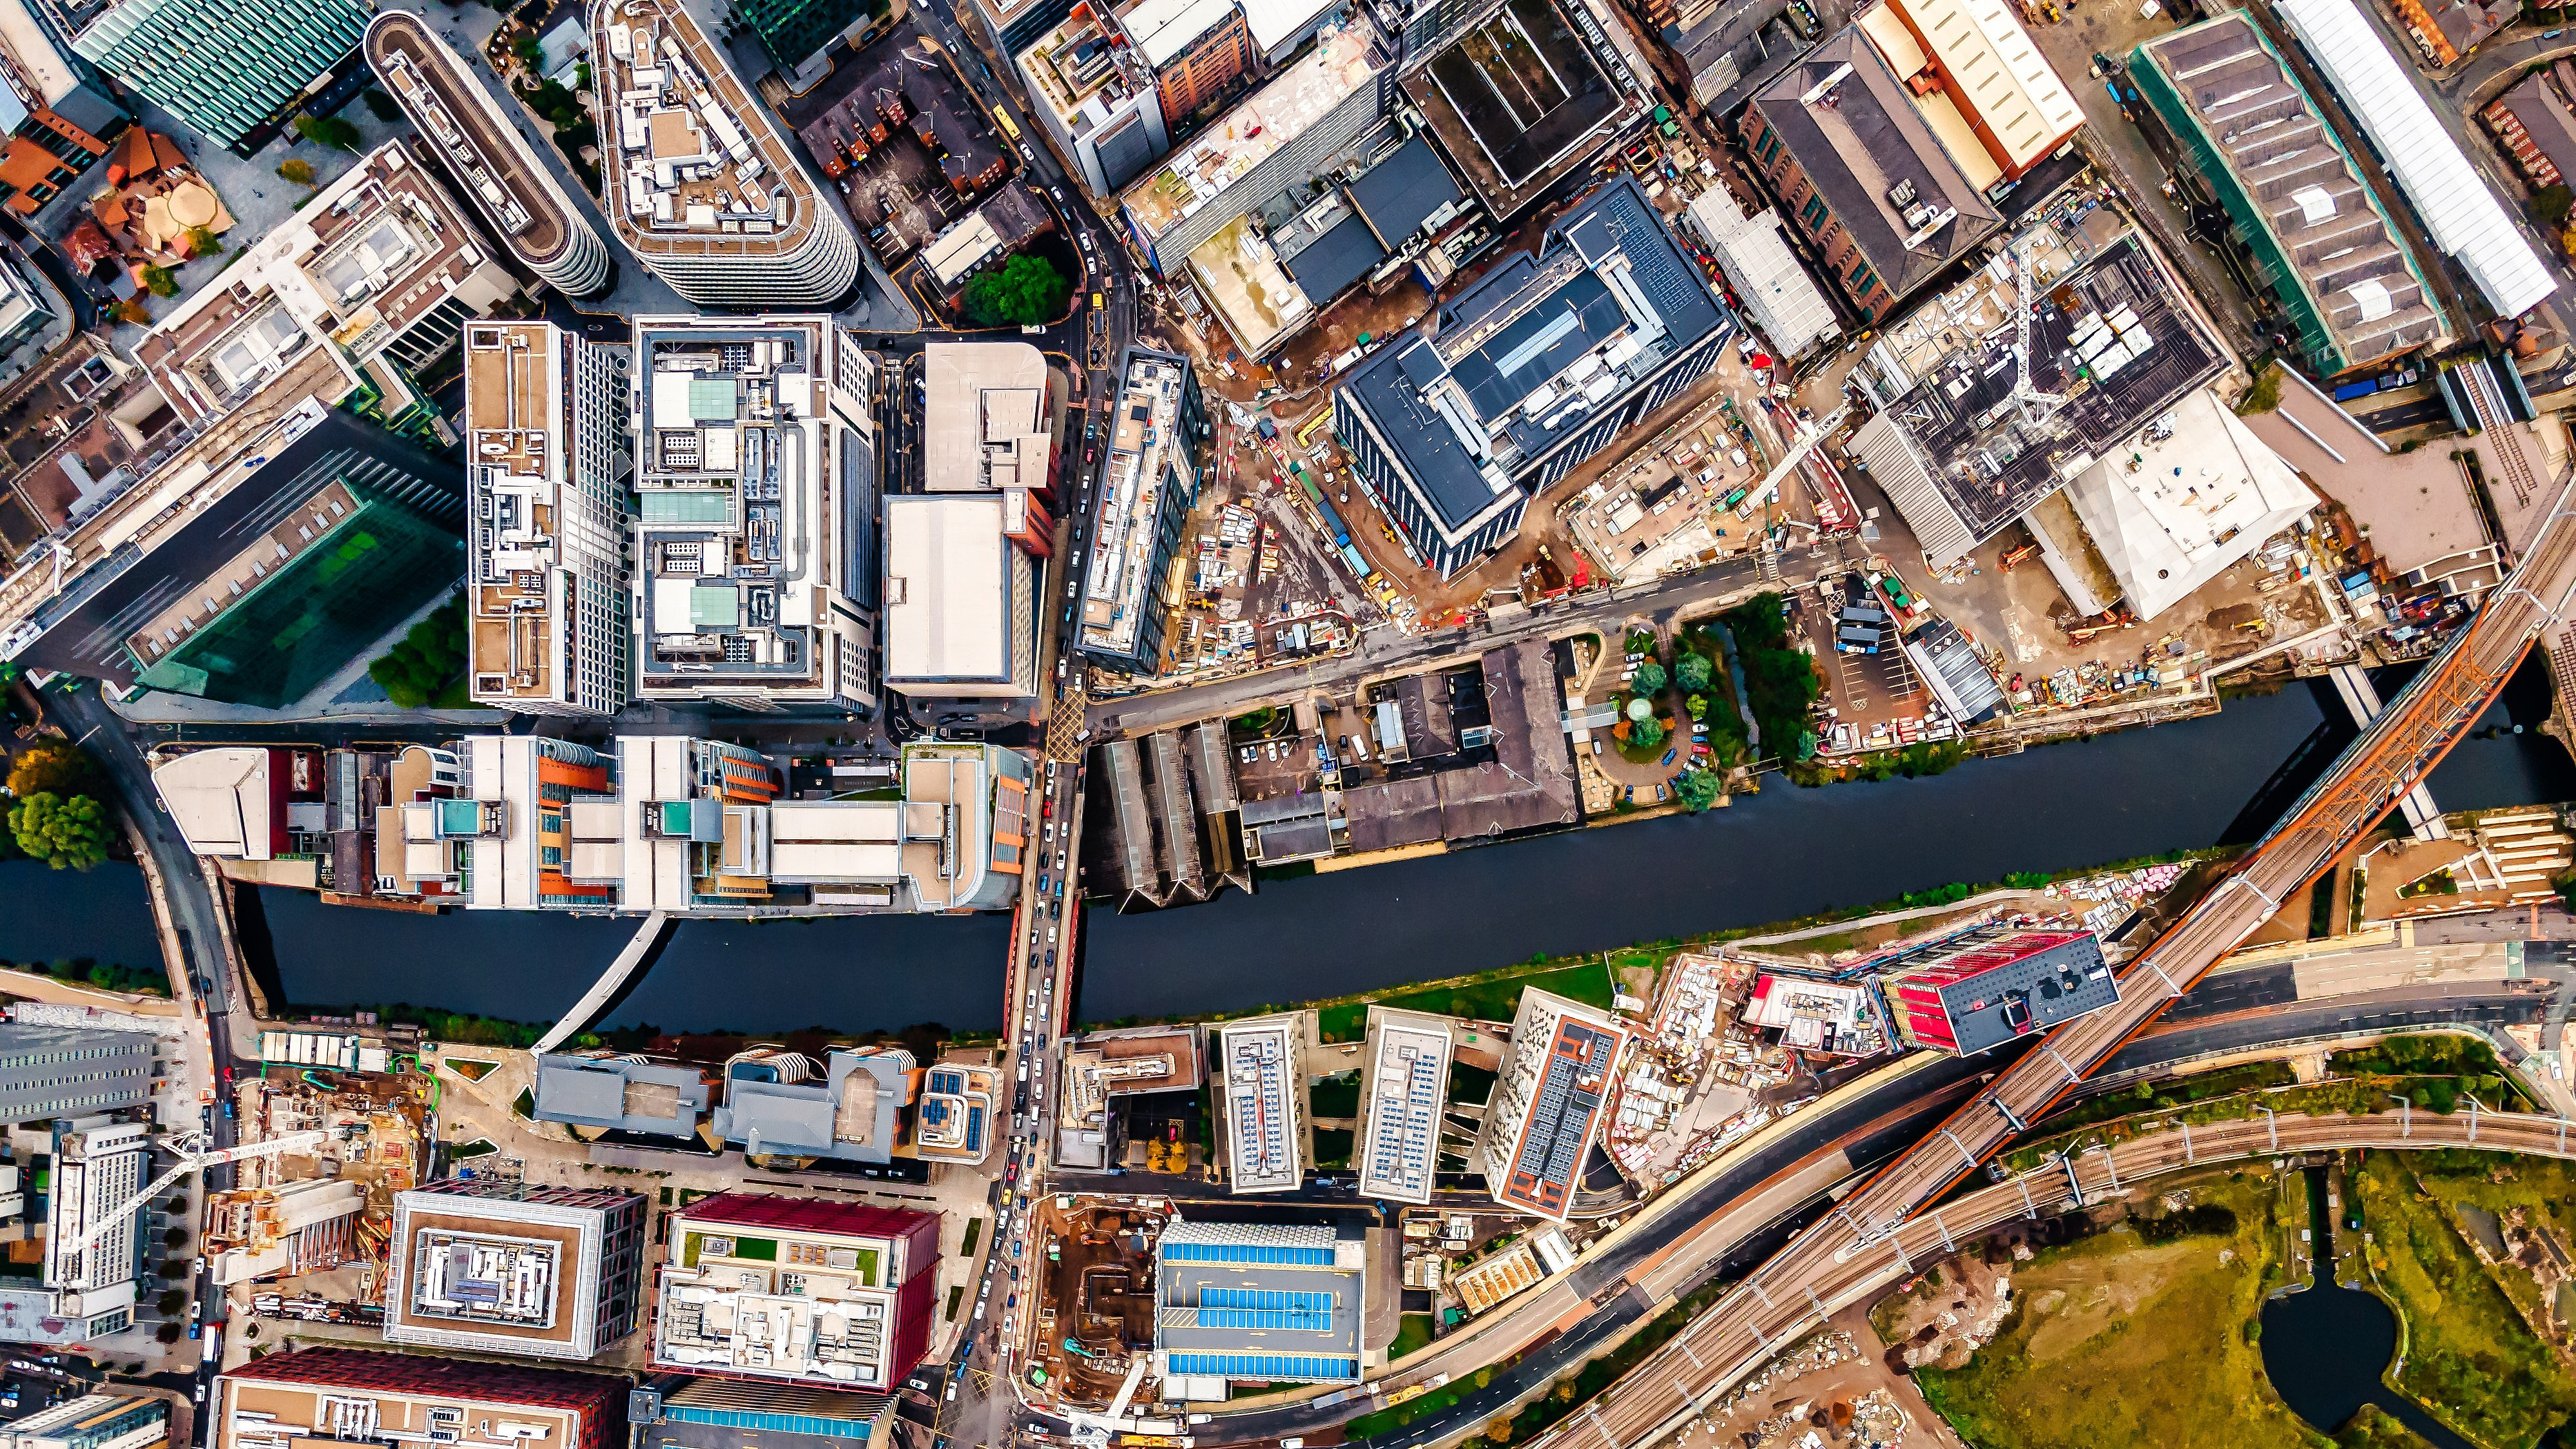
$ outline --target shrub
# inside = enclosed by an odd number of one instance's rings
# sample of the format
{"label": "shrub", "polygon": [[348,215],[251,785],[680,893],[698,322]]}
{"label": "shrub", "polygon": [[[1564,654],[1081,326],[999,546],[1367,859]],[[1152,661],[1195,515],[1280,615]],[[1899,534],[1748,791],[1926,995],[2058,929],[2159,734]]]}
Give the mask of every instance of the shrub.
{"label": "shrub", "polygon": [[2277,363],[2264,366],[2245,395],[2236,406],[2235,411],[2241,416],[2251,416],[2276,410],[2279,404],[2281,378]]}
{"label": "shrub", "polygon": [[2543,187],[2534,193],[2532,203],[2535,211],[2553,230],[2562,227],[2568,218],[2572,204],[2576,204],[2576,193],[2563,183],[2554,183]]}
{"label": "shrub", "polygon": [[222,247],[220,240],[210,228],[201,225],[189,229],[186,234],[189,255],[192,260],[220,254]]}
{"label": "shrub", "polygon": [[1630,727],[1630,742],[1642,750],[1650,750],[1662,744],[1668,733],[1660,717],[1650,716],[1643,720],[1633,722]]}
{"label": "shrub", "polygon": [[277,175],[293,183],[310,187],[316,184],[316,172],[310,161],[301,157],[290,157],[277,167]]}

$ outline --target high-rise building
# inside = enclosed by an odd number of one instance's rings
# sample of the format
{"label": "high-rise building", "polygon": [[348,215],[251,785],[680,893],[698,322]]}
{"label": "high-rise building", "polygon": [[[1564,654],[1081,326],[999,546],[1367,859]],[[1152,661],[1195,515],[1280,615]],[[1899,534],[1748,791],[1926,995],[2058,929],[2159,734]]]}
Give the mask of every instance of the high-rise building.
{"label": "high-rise building", "polygon": [[2048,1029],[2118,1002],[2118,981],[2091,932],[1992,926],[1971,930],[1890,959],[1880,970],[1880,988],[1901,1037],[1909,1044],[1969,1056]]}
{"label": "high-rise building", "polygon": [[1088,556],[1082,559],[1082,597],[1076,648],[1095,663],[1137,675],[1161,672],[1167,624],[1177,591],[1170,587],[1178,544],[1201,483],[1200,462],[1210,431],[1208,412],[1187,358],[1131,344],[1124,357]]}
{"label": "high-rise building", "polygon": [[153,1037],[138,1033],[14,1023],[0,1024],[0,1123],[21,1123],[100,1113],[140,1106],[150,1099],[155,1050]]}
{"label": "high-rise building", "polygon": [[926,1353],[933,1315],[939,1224],[936,1214],[837,1201],[729,1192],[699,1199],[668,1214],[668,1256],[660,1271],[650,1360],[657,1367],[806,1387],[890,1392]]}
{"label": "high-rise building", "polygon": [[1515,1014],[1502,1070],[1491,1095],[1472,1163],[1482,1171],[1493,1199],[1509,1208],[1558,1221],[1567,1219],[1627,1034],[1606,1012],[1533,988],[1524,990]]}
{"label": "high-rise building", "polygon": [[1361,1109],[1363,1116],[1357,1157],[1359,1190],[1363,1196],[1427,1205],[1431,1199],[1448,1087],[1452,1045],[1446,1019],[1372,1005],[1367,1010]]}
{"label": "high-rise building", "polygon": [[611,1347],[640,1324],[647,1200],[637,1192],[575,1186],[546,1186],[491,1178],[442,1180],[397,1194],[386,1282],[385,1341],[437,1349],[585,1360]]}
{"label": "high-rise building", "polygon": [[1504,260],[1448,303],[1416,334],[1390,341],[1347,375],[1333,394],[1335,430],[1353,456],[1354,477],[1405,536],[1409,552],[1445,576],[1454,575],[1515,536],[1528,501],[1704,375],[1715,364],[1733,324],[1640,187],[1625,175],[1593,191],[1549,227],[1537,251]]}
{"label": "high-rise building", "polygon": [[208,1449],[294,1449],[313,1441],[385,1446],[452,1445],[460,1449],[624,1449],[628,1379],[517,1363],[329,1347],[260,1356],[222,1374],[213,1384]]}
{"label": "high-rise building", "polygon": [[1169,132],[1160,89],[1151,68],[1110,19],[1085,0],[1012,52],[1032,116],[1051,133],[1061,154],[1071,159],[1079,181],[1095,196],[1111,196],[1169,150]]}
{"label": "high-rise building", "polygon": [[634,401],[639,517],[633,570],[638,698],[848,716],[877,707],[875,599],[877,460],[872,410],[876,362],[827,316],[638,317]]}
{"label": "high-rise building", "polygon": [[[115,1215],[110,1211],[134,1198],[149,1177],[151,1150],[149,1125],[136,1122],[56,1130],[56,1155],[49,1192],[43,1281],[46,1287],[84,1298],[87,1310],[98,1311],[133,1302],[142,1265],[143,1246],[134,1213]],[[99,1235],[86,1247],[75,1247],[77,1237],[104,1223]]]}
{"label": "high-rise building", "polygon": [[355,57],[369,12],[355,0],[34,0],[47,24],[78,54],[222,146],[246,157],[265,144],[328,77],[345,74]]}
{"label": "high-rise building", "polygon": [[137,1394],[93,1392],[29,1414],[8,1424],[4,1437],[11,1449],[153,1449],[169,1439],[170,1401]]}
{"label": "high-rise building", "polygon": [[1299,1031],[1293,1016],[1268,1016],[1229,1022],[1216,1030],[1214,1105],[1224,1118],[1219,1136],[1224,1153],[1224,1174],[1230,1194],[1296,1191],[1303,1184],[1306,1076],[1302,1066]]}
{"label": "high-rise building", "polygon": [[366,1204],[366,1186],[352,1178],[309,1178],[273,1186],[220,1191],[209,1194],[205,1244],[213,1280],[220,1285],[327,1270],[351,1259],[354,1223]]}
{"label": "high-rise building", "polygon": [[365,34],[366,59],[423,137],[423,150],[435,159],[519,261],[543,281],[572,297],[592,296],[606,289],[612,274],[608,248],[529,141],[457,55],[416,12],[387,9],[370,21]]}
{"label": "high-rise building", "polygon": [[473,702],[534,714],[612,717],[629,699],[632,661],[627,555],[630,514],[625,425],[630,416],[625,349],[596,344],[545,321],[477,322],[468,326],[464,362],[470,528],[467,588],[468,676]]}
{"label": "high-rise building", "polygon": [[853,24],[867,18],[871,12],[863,0],[742,0],[733,10],[753,30],[772,60],[783,71],[794,71],[819,54]]}
{"label": "high-rise building", "polygon": [[855,235],[835,201],[803,168],[770,114],[676,0],[599,0],[593,12],[593,60],[603,94],[617,100],[602,116],[604,210],[622,242],[680,295],[702,306],[791,309],[831,306],[857,283],[861,260]]}
{"label": "high-rise building", "polygon": [[576,800],[612,800],[613,758],[582,744],[534,736],[473,736],[459,743],[459,787],[454,795],[409,801],[399,806],[407,878],[440,883],[440,893],[460,895],[468,909],[606,908],[615,900],[614,886],[577,879],[572,818]]}
{"label": "high-rise building", "polygon": [[32,216],[107,152],[132,118],[95,66],[72,51],[38,19],[33,0],[0,0],[0,84],[16,94],[18,118],[0,145],[0,198],[17,215]]}

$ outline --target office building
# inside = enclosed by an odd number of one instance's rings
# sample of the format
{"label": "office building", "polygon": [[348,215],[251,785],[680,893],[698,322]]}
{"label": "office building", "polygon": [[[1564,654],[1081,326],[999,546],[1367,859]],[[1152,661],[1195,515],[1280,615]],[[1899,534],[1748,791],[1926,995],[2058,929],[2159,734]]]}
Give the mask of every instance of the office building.
{"label": "office building", "polygon": [[1524,990],[1518,1005],[1500,1075],[1492,1092],[1472,1163],[1483,1172],[1493,1200],[1508,1208],[1559,1221],[1567,1218],[1626,1038],[1625,1031],[1605,1012],[1534,988]]}
{"label": "office building", "polygon": [[997,1067],[957,1061],[942,1061],[927,1068],[915,1115],[914,1144],[916,1155],[924,1159],[965,1164],[981,1164],[992,1140],[991,1131],[1005,1096],[1003,1074]]}
{"label": "office building", "polygon": [[170,1401],[158,1397],[110,1392],[90,1392],[28,1414],[9,1423],[3,1432],[11,1449],[152,1449],[169,1441]]}
{"label": "office building", "polygon": [[2553,295],[2557,284],[2523,231],[2426,101],[2408,70],[2390,53],[2379,31],[2351,0],[2283,0],[2277,15],[2336,93],[2413,208],[2431,242],[2459,265],[2498,318],[2516,320]]}
{"label": "office building", "polygon": [[922,250],[921,263],[949,307],[961,307],[965,284],[975,276],[996,267],[1057,227],[1054,215],[1029,185],[1015,180],[1000,187],[963,218],[947,226]]}
{"label": "office building", "polygon": [[387,1445],[452,1444],[461,1449],[623,1449],[628,1379],[518,1363],[332,1347],[314,1347],[253,1358],[214,1379],[207,1449],[292,1449],[316,1441]]}
{"label": "office building", "polygon": [[638,627],[636,695],[646,701],[720,703],[747,710],[788,710],[845,717],[877,708],[874,610],[877,467],[872,409],[876,364],[829,317],[645,317],[636,319],[637,528],[633,572]]}
{"label": "office building", "polygon": [[301,836],[313,834],[325,793],[324,753],[273,746],[228,746],[193,750],[154,762],[152,774],[155,789],[192,853],[221,860],[265,862],[302,853]]}
{"label": "office building", "polygon": [[676,1138],[693,1138],[711,1103],[711,1080],[699,1068],[672,1063],[658,1063],[601,1049],[584,1053],[542,1055],[537,1058],[534,1097],[534,1119],[601,1131]]}
{"label": "office building", "polygon": [[155,1039],[139,1033],[12,1023],[0,1024],[0,1123],[17,1124],[67,1117],[82,1117],[142,1106],[149,1100],[154,1073]]}
{"label": "office building", "polygon": [[923,349],[923,487],[934,494],[1026,490],[1052,494],[1066,402],[1062,383],[1037,347],[1021,342],[930,343]]}
{"label": "office building", "polygon": [[809,61],[818,60],[828,45],[873,13],[861,0],[745,0],[734,11],[752,30],[780,71],[796,72]]}
{"label": "office building", "polygon": [[2070,142],[2083,125],[2082,111],[2005,0],[1880,0],[1859,11],[1854,21],[1902,83],[1916,109],[1975,188],[1982,193],[2019,180]]}
{"label": "office building", "polygon": [[628,1413],[632,1449],[708,1449],[709,1445],[758,1444],[765,1449],[847,1449],[891,1443],[897,1398],[889,1394],[837,1392],[800,1385],[740,1381],[665,1373],[644,1379],[630,1396]]}
{"label": "office building", "polygon": [[1393,55],[1364,14],[1355,14],[1322,34],[1313,49],[1119,197],[1129,233],[1161,276],[1177,280],[1198,250],[1256,208],[1336,167],[1338,154],[1388,113],[1393,93]]}
{"label": "office building", "polygon": [[352,1259],[355,1222],[366,1206],[367,1186],[350,1178],[308,1178],[270,1187],[238,1188],[209,1194],[204,1248],[213,1280],[220,1285],[329,1270]]}
{"label": "office building", "polygon": [[[1235,237],[1237,277],[1202,270],[1195,274],[1221,318],[1249,356],[1268,356],[1313,317],[1364,281],[1378,288],[1413,262],[1425,284],[1445,277],[1457,254],[1448,243],[1471,249],[1481,232],[1471,226],[1474,206],[1422,133],[1364,163],[1365,169],[1339,171],[1342,181],[1318,199],[1296,192],[1261,209],[1262,232],[1246,227]],[[1289,279],[1305,305],[1276,297],[1264,279],[1272,266]],[[1370,133],[1370,150],[1377,153],[1386,133]]]}
{"label": "office building", "polygon": [[12,383],[39,364],[50,349],[42,345],[50,335],[56,344],[68,339],[66,324],[72,315],[67,298],[43,275],[16,245],[0,246],[0,387]]}
{"label": "office building", "polygon": [[1117,25],[1153,76],[1162,115],[1177,122],[1226,95],[1235,82],[1250,74],[1264,62],[1246,14],[1233,0],[1129,0],[1117,11]]}
{"label": "office building", "polygon": [[[1312,1224],[1224,1223],[1173,1220],[1163,1230],[1155,1250],[1153,1370],[1170,1397],[1222,1399],[1222,1382],[1345,1383],[1360,1378],[1362,1326],[1365,1320],[1366,1244],[1363,1229]],[[1198,1392],[1192,1380],[1217,1380],[1214,1393]]]}
{"label": "office building", "polygon": [[15,565],[68,534],[133,481],[136,470],[156,448],[171,443],[181,424],[143,371],[93,333],[77,333],[42,359],[34,373],[17,384],[27,412],[13,421],[0,418],[0,447],[11,461],[0,465],[0,557]]}
{"label": "office building", "polygon": [[2155,619],[2308,515],[2319,500],[2295,469],[2255,435],[2235,413],[2204,387],[2069,483],[2065,497],[2083,530],[2084,563],[2099,560],[2112,588],[2104,590],[2094,569],[2078,567],[2075,582],[2094,595],[2069,599],[2081,614],[2106,612],[2116,596],[2142,624]]}
{"label": "office building", "polygon": [[[2228,354],[2183,283],[2135,226],[2098,212],[2081,224],[2042,217],[2007,241],[2004,255],[1882,328],[1854,374],[1878,412],[1853,434],[1850,450],[1904,516],[1931,565],[1943,569],[2018,519],[2032,518],[2047,566],[2065,582],[2084,571],[2070,553],[2075,525],[2055,497],[2067,481],[2118,450],[2229,366]],[[2029,306],[2031,356],[2022,361],[2016,313]]]}
{"label": "office building", "polygon": [[396,1193],[384,1299],[384,1340],[436,1350],[585,1360],[611,1347],[639,1325],[643,1308],[647,1204],[641,1193],[601,1188],[535,1185],[492,1178],[455,1178]]}
{"label": "office building", "polygon": [[1909,295],[1997,230],[2003,221],[1915,106],[1913,96],[1875,45],[1856,26],[1831,37],[1758,92],[1737,123],[1746,154],[1864,323],[1879,323]]}
{"label": "office building", "polygon": [[889,689],[916,699],[963,699],[1023,702],[1036,698],[1041,562],[1051,550],[1052,523],[1032,489],[1014,488],[1002,492],[892,495],[883,500],[886,557],[884,682]]}
{"label": "office building", "polygon": [[668,1214],[669,1255],[660,1272],[651,1354],[653,1366],[796,1387],[891,1392],[925,1356],[933,1317],[939,1218],[928,1212],[729,1191],[699,1199]]}
{"label": "office building", "polygon": [[182,419],[199,426],[241,410],[253,396],[289,398],[298,389],[335,404],[357,395],[370,410],[399,425],[434,409],[410,378],[456,347],[467,319],[489,314],[520,286],[447,188],[399,141],[380,147],[326,187],[224,269],[222,286],[201,287],[165,315],[135,347],[135,355]]}
{"label": "office building", "polygon": [[1637,76],[1578,0],[1579,26],[1559,0],[1507,0],[1501,5],[1423,4],[1408,23],[1403,88],[1485,209],[1500,222],[1508,220],[1593,158],[1649,113],[1654,78]]}
{"label": "office building", "polygon": [[1359,1192],[1365,1196],[1426,1206],[1431,1199],[1451,1063],[1451,1040],[1445,1019],[1371,1005],[1368,1009],[1361,1089],[1362,1120],[1357,1158]]}
{"label": "office building", "polygon": [[354,66],[369,11],[356,0],[289,0],[252,4],[239,0],[30,0],[48,26],[81,57],[218,144],[247,158],[278,133],[307,100]]}
{"label": "office building", "polygon": [[617,97],[614,112],[602,114],[603,210],[621,240],[647,268],[690,302],[705,306],[788,310],[831,306],[855,286],[861,262],[856,238],[836,202],[804,171],[766,107],[738,77],[677,0],[601,0],[594,12],[591,54],[603,95]]}
{"label": "office building", "polygon": [[1083,0],[1011,52],[1033,117],[1047,129],[1087,190],[1096,197],[1111,197],[1169,150],[1169,128],[1151,67],[1118,30],[1113,17],[1105,16]]}
{"label": "office building", "polygon": [[1732,324],[1635,181],[1623,176],[1591,192],[1548,229],[1538,250],[1506,259],[1446,304],[1417,333],[1389,341],[1348,374],[1333,395],[1335,431],[1353,457],[1353,475],[1409,540],[1409,551],[1445,577],[1458,573],[1514,536],[1530,496],[1548,487],[1707,372],[1717,359]]}
{"label": "office building", "polygon": [[370,67],[421,134],[422,148],[445,172],[456,191],[467,198],[523,267],[570,298],[589,297],[605,290],[612,277],[607,245],[488,88],[418,13],[385,9],[368,23],[363,45]]}
{"label": "office building", "polygon": [[2132,51],[2127,74],[2190,163],[2189,172],[2234,222],[2231,236],[2251,253],[2308,365],[2325,378],[2385,366],[2407,353],[2446,346],[2453,335],[2414,254],[2369,183],[2374,167],[2358,163],[2251,17],[2232,12],[2151,40]]}
{"label": "office building", "polygon": [[1081,561],[1082,594],[1075,648],[1092,662],[1130,674],[1153,675],[1162,671],[1166,625],[1178,591],[1172,587],[1176,551],[1201,481],[1200,464],[1211,430],[1208,412],[1187,358],[1130,344],[1122,359],[1120,388],[1111,419],[1089,554]]}
{"label": "office building", "polygon": [[1063,1089],[1057,1100],[1053,1162],[1060,1167],[1103,1170],[1120,1163],[1126,1145],[1122,1118],[1111,1110],[1115,1099],[1152,1093],[1199,1090],[1205,1080],[1198,1031],[1192,1027],[1150,1027],[1098,1032],[1064,1040]]}
{"label": "office building", "polygon": [[627,556],[630,517],[625,423],[630,415],[625,349],[598,344],[544,321],[477,322],[468,326],[464,362],[470,522],[467,587],[468,681],[473,702],[523,713],[601,718],[615,715],[630,698],[632,657]]}
{"label": "office building", "polygon": [[[55,1134],[56,1155],[47,1198],[48,1217],[43,1270],[44,1287],[82,1296],[89,1311],[132,1302],[146,1249],[133,1213],[114,1215],[111,1210],[135,1198],[151,1175],[151,1128],[143,1122],[73,1127],[59,1122]],[[95,1227],[102,1230],[85,1248],[75,1241]]]}
{"label": "office building", "polygon": [[440,882],[440,894],[458,895],[468,909],[610,908],[616,888],[579,874],[572,817],[575,799],[610,796],[612,757],[584,745],[536,736],[474,736],[458,742],[458,793],[400,804],[399,837],[405,844],[404,875],[413,882]]}
{"label": "office building", "polygon": [[1767,207],[1749,217],[1727,186],[1718,183],[1693,199],[1684,215],[1690,227],[1717,262],[1743,304],[1743,314],[1780,358],[1800,359],[1841,339],[1839,322],[1832,305],[1784,238],[1777,212]]}
{"label": "office building", "polygon": [[100,71],[39,19],[34,0],[8,0],[0,5],[0,85],[17,96],[17,119],[0,142],[0,201],[19,216],[32,216],[106,153],[133,118]]}
{"label": "office building", "polygon": [[2117,1002],[2117,980],[2091,932],[2028,929],[2001,924],[1976,928],[1890,959],[1880,967],[1879,984],[1899,1034],[1907,1044],[1970,1056],[2023,1036],[2041,1033]]}
{"label": "office building", "polygon": [[1218,1135],[1229,1192],[1237,1195],[1297,1190],[1303,1183],[1305,1144],[1305,1083],[1297,1018],[1281,1015],[1245,1019],[1218,1026],[1213,1107],[1222,1116]]}
{"label": "office building", "polygon": [[830,1051],[824,1064],[785,1049],[759,1048],[736,1055],[724,1068],[724,1099],[708,1124],[715,1138],[741,1147],[747,1157],[827,1158],[882,1166],[911,1151],[904,1118],[920,1085],[918,1064],[909,1051],[898,1047],[874,1046]]}

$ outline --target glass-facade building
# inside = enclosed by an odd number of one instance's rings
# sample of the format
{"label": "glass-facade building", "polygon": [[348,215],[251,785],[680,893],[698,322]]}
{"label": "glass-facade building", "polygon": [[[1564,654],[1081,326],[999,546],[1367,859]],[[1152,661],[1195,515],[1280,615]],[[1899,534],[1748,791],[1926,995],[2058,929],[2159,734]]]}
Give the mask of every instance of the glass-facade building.
{"label": "glass-facade building", "polygon": [[88,19],[71,38],[72,50],[227,148],[246,155],[304,96],[310,84],[348,59],[357,47],[371,12],[357,0],[123,0]]}

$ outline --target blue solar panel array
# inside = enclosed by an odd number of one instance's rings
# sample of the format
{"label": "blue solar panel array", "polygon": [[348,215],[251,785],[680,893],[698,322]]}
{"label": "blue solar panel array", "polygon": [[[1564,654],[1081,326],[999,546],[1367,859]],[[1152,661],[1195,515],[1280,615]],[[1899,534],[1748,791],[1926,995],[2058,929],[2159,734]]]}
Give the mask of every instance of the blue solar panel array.
{"label": "blue solar panel array", "polygon": [[1211,1375],[1237,1379],[1296,1380],[1356,1380],[1359,1376],[1357,1359],[1252,1353],[1240,1354],[1173,1353],[1168,1355],[1171,1373],[1179,1375]]}
{"label": "blue solar panel array", "polygon": [[1231,1243],[1166,1243],[1161,1248],[1162,1256],[1172,1261],[1249,1264],[1330,1266],[1335,1258],[1330,1247],[1293,1247]]}
{"label": "blue solar panel array", "polygon": [[1333,1327],[1334,1297],[1331,1293],[1248,1289],[1204,1289],[1196,1321],[1198,1327],[1330,1332]]}
{"label": "blue solar panel array", "polygon": [[[739,1429],[865,1440],[872,1438],[870,1418],[841,1418],[804,1414],[775,1413],[751,1410],[664,1403],[663,1418],[675,1422],[694,1423]],[[883,1404],[883,1396],[874,1396],[873,1402]]]}

